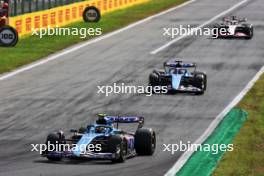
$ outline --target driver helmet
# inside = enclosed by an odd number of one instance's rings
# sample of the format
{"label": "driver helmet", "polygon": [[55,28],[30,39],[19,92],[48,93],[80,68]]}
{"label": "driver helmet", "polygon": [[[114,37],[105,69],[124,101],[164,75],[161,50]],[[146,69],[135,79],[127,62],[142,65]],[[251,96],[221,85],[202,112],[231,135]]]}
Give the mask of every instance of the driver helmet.
{"label": "driver helmet", "polygon": [[104,118],[108,115],[106,114],[104,114],[100,113],[102,114],[97,114],[98,118],[99,119],[95,122],[98,124],[102,124],[106,125],[107,123],[106,119]]}
{"label": "driver helmet", "polygon": [[237,16],[232,16],[232,20],[237,20]]}
{"label": "driver helmet", "polygon": [[102,113],[98,113],[100,114],[97,114],[98,118],[103,118],[107,116],[107,114]]}

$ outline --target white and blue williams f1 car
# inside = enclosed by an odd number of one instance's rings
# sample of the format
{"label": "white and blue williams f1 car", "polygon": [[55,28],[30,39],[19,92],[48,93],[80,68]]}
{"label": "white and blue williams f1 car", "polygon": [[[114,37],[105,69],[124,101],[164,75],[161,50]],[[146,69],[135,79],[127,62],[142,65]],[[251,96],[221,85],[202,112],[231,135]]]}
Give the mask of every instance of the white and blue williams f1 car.
{"label": "white and blue williams f1 car", "polygon": [[168,90],[168,92],[188,92],[193,93],[198,95],[204,93],[207,87],[207,75],[203,72],[198,72],[196,69],[196,64],[194,63],[184,63],[181,61],[174,60],[170,60],[165,62],[164,63],[164,69],[160,70],[155,69],[150,75],[149,78],[149,85],[154,87],[159,86],[167,86]]}
{"label": "white and blue williams f1 car", "polygon": [[[72,158],[95,159],[99,159],[110,160],[114,162],[124,162],[126,158],[130,158],[139,155],[151,155],[154,153],[156,146],[156,136],[155,132],[151,129],[143,129],[144,119],[143,117],[131,117],[109,116],[104,114],[100,114],[95,124],[88,125],[86,128],[82,127],[78,130],[70,130],[74,134],[68,139],[66,139],[64,133],[61,131],[50,133],[47,137],[46,141],[46,145],[57,144],[57,146],[67,146],[66,144],[71,147],[63,147],[52,148],[52,150],[47,150],[42,153],[42,156],[47,158],[52,161],[59,161],[63,158]],[[119,125],[124,123],[129,124],[133,123],[138,124],[136,131],[132,133],[121,130],[118,127]],[[90,150],[92,146],[94,150]]]}

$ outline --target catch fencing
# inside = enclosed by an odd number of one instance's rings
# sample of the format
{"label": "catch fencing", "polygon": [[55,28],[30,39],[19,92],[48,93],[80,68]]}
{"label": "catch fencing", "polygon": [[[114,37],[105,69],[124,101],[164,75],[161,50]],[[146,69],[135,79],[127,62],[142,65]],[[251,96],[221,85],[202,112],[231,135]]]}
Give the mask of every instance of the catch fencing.
{"label": "catch fencing", "polygon": [[[32,33],[33,30],[36,29],[59,26],[58,27],[67,25],[74,22],[82,20],[82,16],[84,8],[88,6],[93,6],[97,7],[100,11],[102,15],[107,12],[111,12],[119,9],[123,9],[134,5],[144,3],[150,0],[89,0],[87,1],[75,2],[70,4],[56,7],[45,10],[37,11],[29,13],[25,13],[26,11],[24,8],[24,14],[16,16],[9,17],[9,25],[15,27],[18,32],[19,36],[24,36],[24,35]],[[48,2],[47,0],[44,2]],[[62,0],[60,1],[66,1]],[[69,1],[71,0],[66,0]],[[32,12],[32,7],[31,10]]]}

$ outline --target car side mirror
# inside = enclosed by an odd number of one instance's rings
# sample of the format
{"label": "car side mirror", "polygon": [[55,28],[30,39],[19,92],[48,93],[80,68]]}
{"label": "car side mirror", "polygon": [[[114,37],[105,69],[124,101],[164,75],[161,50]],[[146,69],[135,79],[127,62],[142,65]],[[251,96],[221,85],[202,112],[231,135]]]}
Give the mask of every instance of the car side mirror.
{"label": "car side mirror", "polygon": [[246,22],[247,20],[247,18],[243,18],[238,20],[240,21],[238,22]]}
{"label": "car side mirror", "polygon": [[79,131],[75,129],[71,129],[70,132],[75,133],[77,133]]}

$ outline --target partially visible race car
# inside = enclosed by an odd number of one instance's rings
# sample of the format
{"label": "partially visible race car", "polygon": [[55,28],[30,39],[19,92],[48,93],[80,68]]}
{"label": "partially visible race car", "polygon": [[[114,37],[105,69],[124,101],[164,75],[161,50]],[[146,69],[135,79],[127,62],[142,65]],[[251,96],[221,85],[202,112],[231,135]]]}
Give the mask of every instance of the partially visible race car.
{"label": "partially visible race car", "polygon": [[167,87],[169,91],[180,92],[188,92],[193,93],[198,95],[200,94],[204,94],[205,91],[207,87],[207,77],[206,73],[197,71],[196,68],[196,63],[186,63],[173,59],[175,60],[171,60],[164,62],[164,69],[160,70],[155,69],[150,75],[149,78],[149,85],[154,87],[159,86],[167,86]]}
{"label": "partially visible race car", "polygon": [[7,47],[11,47],[16,45],[18,41],[18,35],[17,30],[12,27],[8,25],[8,11],[9,5],[8,0],[3,0],[5,1],[0,1],[0,46]]}
{"label": "partially visible race car", "polygon": [[[6,25],[2,26],[0,26],[0,46],[7,47],[12,47],[16,45],[18,41],[18,34],[16,29],[10,26]],[[1,22],[1,18],[0,16],[0,20]]]}
{"label": "partially visible race car", "polygon": [[212,36],[215,38],[241,38],[250,39],[253,37],[254,33],[254,28],[252,24],[247,23],[247,19],[245,18],[238,18],[237,16],[234,16],[230,17],[224,17],[221,23],[217,24],[214,25],[214,29],[217,29],[218,32]]}
{"label": "partially visible race car", "polygon": [[[72,147],[66,149],[64,148],[59,148],[51,150],[45,150],[42,154],[42,156],[47,158],[52,161],[59,161],[63,158],[71,158],[94,159],[99,159],[110,160],[114,162],[124,162],[128,158],[133,157],[137,155],[151,155],[154,153],[156,146],[156,135],[153,129],[143,129],[144,119],[143,117],[135,116],[136,117],[116,116],[109,116],[104,114],[100,114],[96,123],[87,125],[87,127],[82,127],[78,130],[71,130],[72,134],[70,138],[66,139],[64,133],[61,131],[50,133],[47,137],[46,142],[47,146],[51,144],[68,144]],[[137,128],[135,132],[130,132],[124,131],[118,128],[119,125],[124,124],[133,124],[131,123],[137,124]],[[91,151],[91,145],[95,146],[95,150]]]}

